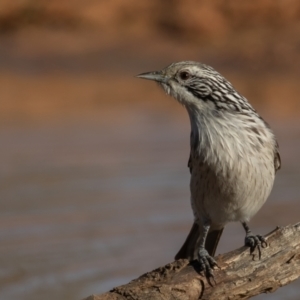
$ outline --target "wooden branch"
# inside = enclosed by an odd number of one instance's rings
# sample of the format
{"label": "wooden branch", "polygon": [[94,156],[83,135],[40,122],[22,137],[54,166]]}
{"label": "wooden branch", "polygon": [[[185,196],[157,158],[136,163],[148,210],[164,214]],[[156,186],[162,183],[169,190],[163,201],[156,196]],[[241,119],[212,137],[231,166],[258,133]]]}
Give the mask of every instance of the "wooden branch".
{"label": "wooden branch", "polygon": [[216,259],[220,267],[214,271],[216,283],[209,284],[206,279],[195,270],[195,264],[189,264],[187,260],[179,260],[145,274],[125,285],[114,288],[112,291],[101,295],[93,295],[83,300],[128,300],[143,299],[141,300],[159,299],[163,300],[170,299],[214,299],[223,300],[247,299],[259,294],[273,292],[279,288],[290,283],[300,277],[300,223],[282,228],[277,228],[266,236],[268,247],[263,249],[261,260],[258,260],[258,254],[249,255],[249,248],[243,247],[231,252],[218,256]]}

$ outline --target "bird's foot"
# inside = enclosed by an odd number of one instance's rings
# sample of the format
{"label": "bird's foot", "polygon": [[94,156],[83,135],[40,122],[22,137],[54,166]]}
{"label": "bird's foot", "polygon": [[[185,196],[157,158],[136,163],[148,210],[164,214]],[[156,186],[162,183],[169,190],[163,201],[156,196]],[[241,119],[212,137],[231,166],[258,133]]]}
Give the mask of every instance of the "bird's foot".
{"label": "bird's foot", "polygon": [[259,235],[247,235],[245,238],[245,246],[251,247],[250,248],[250,254],[251,254],[255,251],[256,247],[258,249],[259,259],[261,259],[261,248],[266,248],[268,244],[267,244],[266,240],[263,236]]}
{"label": "bird's foot", "polygon": [[205,275],[208,279],[212,278],[214,281],[214,277],[213,270],[215,266],[219,268],[219,267],[215,259],[208,254],[207,250],[203,249],[200,249],[198,253],[198,261],[200,265],[200,272],[202,272],[203,271]]}

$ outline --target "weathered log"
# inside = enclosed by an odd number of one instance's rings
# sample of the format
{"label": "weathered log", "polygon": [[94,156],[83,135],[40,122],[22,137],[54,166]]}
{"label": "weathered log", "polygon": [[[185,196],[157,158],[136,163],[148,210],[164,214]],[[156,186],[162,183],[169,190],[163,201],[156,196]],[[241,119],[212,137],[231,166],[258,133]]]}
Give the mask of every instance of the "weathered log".
{"label": "weathered log", "polygon": [[258,253],[249,254],[249,248],[243,247],[228,253],[216,257],[220,269],[215,269],[215,282],[208,282],[205,277],[197,272],[197,266],[196,262],[191,264],[186,260],[179,260],[171,263],[145,274],[125,285],[117,287],[107,293],[100,295],[93,295],[83,300],[109,300],[140,299],[144,300],[153,299],[159,299],[163,300],[170,299],[214,299],[223,300],[246,299],[262,293],[275,292],[278,288],[288,284],[300,277],[300,223],[282,228],[277,228],[266,236],[268,244],[267,248],[262,249],[262,256],[260,260],[258,258]]}

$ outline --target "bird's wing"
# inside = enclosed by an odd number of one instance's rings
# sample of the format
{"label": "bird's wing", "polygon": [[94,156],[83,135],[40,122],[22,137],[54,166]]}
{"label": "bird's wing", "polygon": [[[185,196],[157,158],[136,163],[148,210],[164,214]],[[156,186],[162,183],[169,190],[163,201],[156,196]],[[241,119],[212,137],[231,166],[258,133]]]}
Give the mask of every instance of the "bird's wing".
{"label": "bird's wing", "polygon": [[279,146],[277,140],[276,142],[274,152],[274,163],[275,171],[279,170],[281,167],[281,159],[279,151]]}
{"label": "bird's wing", "polygon": [[[279,150],[279,145],[276,139],[275,134],[274,136],[275,141],[274,154],[274,164],[275,172],[279,170],[281,167],[281,160]],[[266,127],[270,129],[272,131],[270,126],[262,117],[261,119],[264,123]]]}

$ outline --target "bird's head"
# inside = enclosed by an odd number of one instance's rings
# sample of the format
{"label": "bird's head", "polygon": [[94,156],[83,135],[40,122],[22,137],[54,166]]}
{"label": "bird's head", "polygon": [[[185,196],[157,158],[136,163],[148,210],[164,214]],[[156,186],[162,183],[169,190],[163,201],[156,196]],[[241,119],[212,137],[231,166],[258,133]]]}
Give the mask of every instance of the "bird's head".
{"label": "bird's head", "polygon": [[229,111],[236,112],[244,110],[252,110],[252,108],[245,98],[238,93],[226,79],[211,67],[197,62],[189,61],[180,62],[174,63],[159,71],[143,73],[137,76],[137,77],[158,82],[168,94],[172,96],[189,109],[220,111]]}

